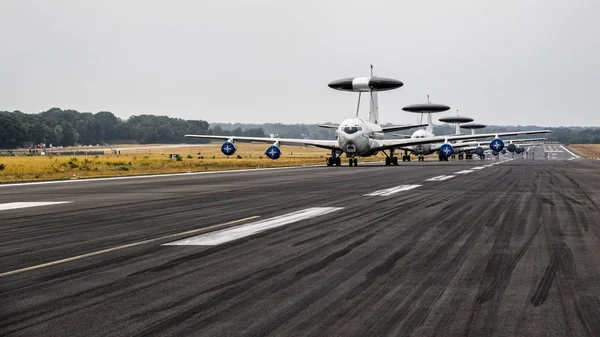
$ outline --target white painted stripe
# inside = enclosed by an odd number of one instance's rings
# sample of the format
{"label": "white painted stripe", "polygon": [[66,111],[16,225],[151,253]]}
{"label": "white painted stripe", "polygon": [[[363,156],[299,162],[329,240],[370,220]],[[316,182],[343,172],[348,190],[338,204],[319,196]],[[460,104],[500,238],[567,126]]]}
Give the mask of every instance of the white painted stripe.
{"label": "white painted stripe", "polygon": [[246,169],[198,172],[171,173],[163,174],[154,174],[130,176],[125,176],[101,178],[86,178],[66,180],[41,181],[39,182],[15,183],[6,183],[0,184],[0,188],[5,187],[36,185],[56,184],[67,183],[92,182],[117,180],[136,179],[146,179],[166,177],[189,176],[215,174],[233,174],[243,172],[257,172],[262,171],[283,170],[294,169],[327,167],[323,165],[308,165],[304,166],[279,167],[267,168]]}
{"label": "white painted stripe", "polygon": [[482,167],[490,167],[494,166],[491,164],[487,164],[489,165],[485,165]]}
{"label": "white painted stripe", "polygon": [[480,166],[479,167],[475,167],[471,168],[474,170],[478,170],[486,168],[484,166]]}
{"label": "white painted stripe", "polygon": [[188,231],[166,235],[159,237],[118,246],[80,255],[42,264],[11,271],[0,273],[0,278],[29,271],[35,270],[56,265],[74,261],[107,253],[154,242],[159,241],[167,240],[198,233],[208,231],[238,223],[259,218],[259,216],[253,216],[221,224]]}
{"label": "white painted stripe", "polygon": [[461,170],[463,171],[454,172],[454,174],[465,174],[475,172],[472,170]]}
{"label": "white painted stripe", "polygon": [[69,203],[71,203],[71,201],[62,201],[58,202],[16,202],[0,204],[0,211],[17,209],[33,207],[48,206]]}
{"label": "white painted stripe", "polygon": [[566,148],[562,145],[560,147],[571,155],[575,158],[579,158],[581,157],[577,155],[572,152]]}
{"label": "white painted stripe", "polygon": [[367,194],[363,195],[366,196],[389,196],[396,193],[413,189],[420,187],[422,185],[400,185],[395,187],[382,190],[380,190]]}
{"label": "white painted stripe", "polygon": [[443,176],[439,176],[428,179],[425,181],[442,181],[456,177],[453,175],[441,175]]}
{"label": "white painted stripe", "polygon": [[259,233],[271,229],[283,226],[303,220],[320,216],[343,209],[343,207],[314,207],[303,210],[272,218],[224,229],[193,237],[164,244],[165,245],[216,245],[228,242]]}

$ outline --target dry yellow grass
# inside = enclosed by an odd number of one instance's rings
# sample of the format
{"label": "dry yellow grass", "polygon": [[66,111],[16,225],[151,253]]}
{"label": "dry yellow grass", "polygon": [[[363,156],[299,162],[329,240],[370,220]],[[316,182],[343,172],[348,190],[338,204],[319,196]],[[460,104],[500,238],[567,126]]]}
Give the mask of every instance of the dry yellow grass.
{"label": "dry yellow grass", "polygon": [[[0,183],[27,181],[52,180],[149,174],[185,172],[193,172],[240,169],[324,164],[329,154],[328,150],[305,147],[282,147],[282,157],[277,160],[271,160],[263,153],[268,146],[257,144],[239,144],[237,152],[232,157],[225,157],[220,150],[220,144],[209,144],[205,145],[197,145],[184,148],[166,148],[123,150],[120,155],[88,156],[14,156],[10,157],[0,156],[0,161],[5,167],[0,173]],[[169,159],[169,153],[175,153],[181,155],[182,161]],[[361,161],[380,161],[384,157],[378,156],[369,158],[361,158]]]}
{"label": "dry yellow grass", "polygon": [[570,144],[572,145],[567,146],[578,154],[585,157],[600,157],[600,144]]}

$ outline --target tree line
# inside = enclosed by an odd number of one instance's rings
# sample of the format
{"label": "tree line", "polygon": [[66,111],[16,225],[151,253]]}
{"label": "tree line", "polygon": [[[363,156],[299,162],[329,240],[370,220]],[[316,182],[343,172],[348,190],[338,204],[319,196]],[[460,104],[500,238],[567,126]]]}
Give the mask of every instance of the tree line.
{"label": "tree line", "polygon": [[[271,135],[280,137],[291,138],[334,139],[335,135],[334,130],[321,128],[316,124],[291,124],[269,123],[261,124],[219,123],[210,124],[203,120],[187,120],[165,116],[145,115],[133,116],[127,119],[122,119],[107,111],[95,113],[83,112],[54,108],[37,114],[0,111],[0,149],[12,149],[23,146],[25,142],[57,146],[122,144],[131,143],[147,144],[154,143],[203,143],[207,140],[185,138],[184,134],[209,134],[231,136],[242,136],[263,137]],[[548,140],[569,144],[600,144],[600,128],[568,127],[549,128],[554,132],[545,136]],[[496,132],[541,129],[537,126],[489,126],[481,132]],[[434,132],[439,135],[454,133],[454,128],[449,125],[435,125]],[[407,130],[403,134],[410,134],[415,130]]]}
{"label": "tree line", "polygon": [[[127,119],[120,119],[110,112],[105,111],[96,113],[80,112],[73,110],[62,110],[58,108],[54,108],[47,111],[35,114],[31,114],[19,112],[0,111],[0,148],[11,149],[22,147],[24,142],[31,142],[48,146],[99,145],[125,144],[138,143],[142,144],[161,143],[203,143],[207,140],[184,138],[185,134],[208,134],[212,132],[208,122],[201,120],[187,120],[165,116],[145,115],[133,116]],[[240,129],[223,131],[226,135],[247,136],[265,136],[264,132],[259,128],[244,130]]]}

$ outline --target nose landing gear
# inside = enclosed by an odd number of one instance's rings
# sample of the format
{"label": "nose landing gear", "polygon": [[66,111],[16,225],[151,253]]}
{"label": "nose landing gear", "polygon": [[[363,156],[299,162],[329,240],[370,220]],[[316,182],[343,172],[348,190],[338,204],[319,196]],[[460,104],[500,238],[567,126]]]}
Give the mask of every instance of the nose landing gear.
{"label": "nose landing gear", "polygon": [[350,158],[349,161],[349,166],[352,167],[352,166],[357,167],[358,162],[357,158]]}

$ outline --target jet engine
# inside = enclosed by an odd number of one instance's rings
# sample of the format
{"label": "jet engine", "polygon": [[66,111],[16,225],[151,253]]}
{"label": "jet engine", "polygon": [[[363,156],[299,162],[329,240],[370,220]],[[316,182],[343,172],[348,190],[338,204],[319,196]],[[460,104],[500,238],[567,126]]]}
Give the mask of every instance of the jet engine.
{"label": "jet engine", "polygon": [[233,155],[236,151],[236,148],[234,144],[230,141],[226,141],[226,142],[222,144],[221,149],[222,153],[226,155],[227,156]]}
{"label": "jet engine", "polygon": [[517,148],[516,145],[511,143],[512,144],[509,144],[506,148],[508,151],[512,153],[516,151]]}
{"label": "jet engine", "polygon": [[497,156],[499,155],[499,152],[495,151],[492,151],[492,155]]}
{"label": "jet engine", "polygon": [[482,156],[483,156],[485,151],[481,146],[477,146],[479,147],[476,147],[474,151],[475,153],[476,154],[481,157]]}
{"label": "jet engine", "polygon": [[502,154],[506,154],[507,152],[507,150],[506,149],[502,149],[501,152]]}
{"label": "jet engine", "polygon": [[454,154],[454,150],[451,144],[447,143],[446,143],[442,145],[441,145],[439,149],[440,156],[442,156],[446,158],[448,158]]}
{"label": "jet engine", "polygon": [[515,153],[518,154],[520,154],[524,152],[524,149],[520,147],[519,147],[515,149]]}
{"label": "jet engine", "polygon": [[270,159],[274,160],[278,159],[281,155],[281,152],[278,146],[274,145],[272,145],[267,149],[265,153]]}
{"label": "jet engine", "polygon": [[500,138],[496,138],[491,142],[490,143],[490,148],[492,151],[499,152],[504,148],[504,143]]}

